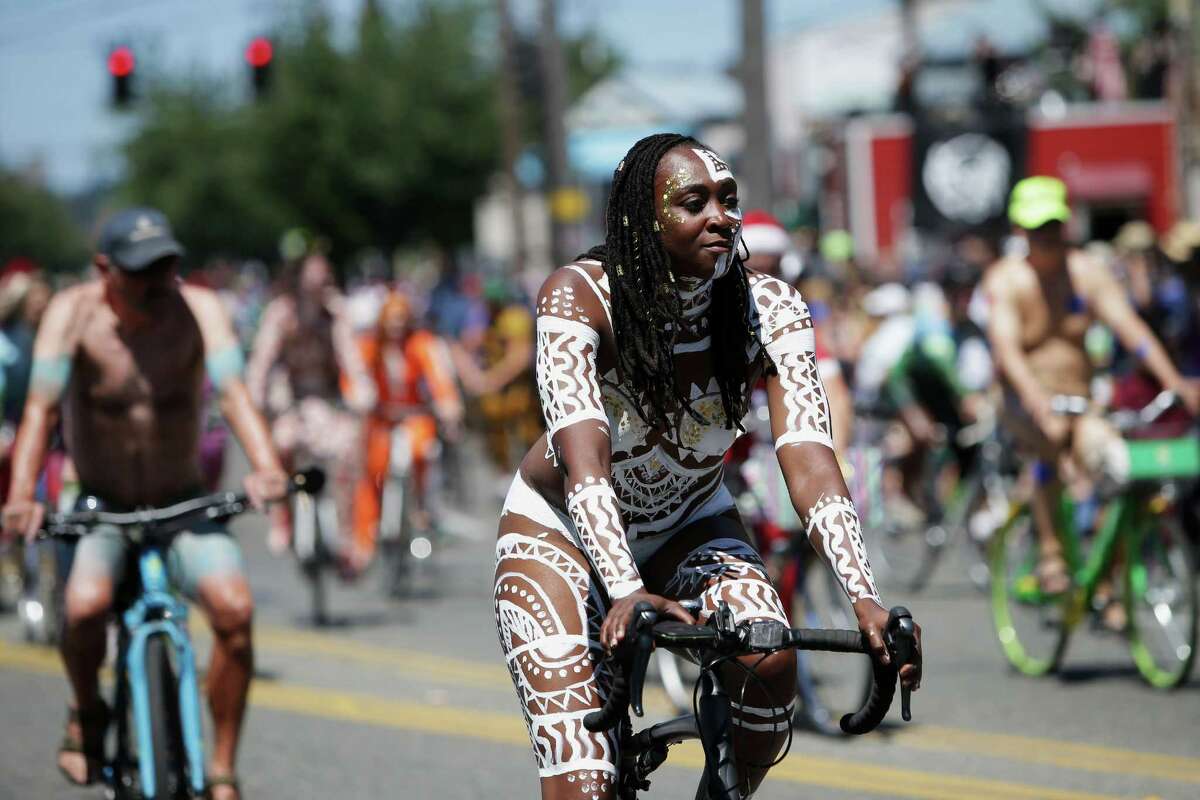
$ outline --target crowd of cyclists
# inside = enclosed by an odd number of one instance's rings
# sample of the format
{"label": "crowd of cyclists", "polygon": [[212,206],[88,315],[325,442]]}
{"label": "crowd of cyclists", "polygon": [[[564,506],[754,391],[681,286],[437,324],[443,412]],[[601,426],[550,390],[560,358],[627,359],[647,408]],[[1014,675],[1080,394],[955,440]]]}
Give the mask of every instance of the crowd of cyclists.
{"label": "crowd of cyclists", "polygon": [[[859,508],[876,500],[888,518],[920,524],[930,518],[927,465],[935,448],[949,444],[956,473],[965,472],[978,451],[959,434],[986,421],[1028,457],[1012,466],[1025,473],[1040,534],[1039,585],[1047,592],[1064,592],[1071,580],[1054,534],[1054,497],[1064,490],[1081,500],[1105,481],[1121,479],[1120,451],[1098,414],[1067,422],[1051,408],[1052,395],[1088,396],[1097,407],[1140,407],[1165,387],[1180,399],[1163,424],[1185,432],[1200,403],[1200,227],[1185,221],[1160,238],[1145,223],[1129,222],[1112,242],[1069,243],[1070,209],[1062,183],[1038,176],[1016,186],[1009,211],[1013,232],[1005,237],[963,236],[929,260],[885,278],[880,266],[858,262],[840,239],[789,231],[767,212],[747,211],[740,230],[748,267],[797,288],[808,305],[815,331],[815,361],[827,396],[833,443]],[[417,490],[404,509],[417,529],[437,529],[441,496],[464,491],[452,457],[467,437],[478,437],[492,465],[491,500],[545,429],[535,376],[535,293],[516,277],[467,271],[447,262],[426,270],[339,269],[317,243],[306,241],[272,270],[257,262],[219,262],[181,276],[198,294],[188,301],[202,338],[206,412],[197,420],[199,473],[210,490],[220,483],[231,426],[250,454],[261,500],[278,496],[277,475],[314,462],[325,465],[337,515],[336,563],[344,580],[356,579],[374,563],[388,473],[401,445]],[[90,413],[95,431],[107,424],[88,404],[120,403],[120,398],[65,396],[64,347],[47,352],[46,324],[73,342],[82,334],[50,304],[51,278],[21,260],[0,273],[0,371],[4,421],[0,431],[0,483],[6,491],[16,463],[18,498],[9,494],[5,530],[32,533],[38,522],[21,503],[35,498],[56,508],[73,508],[81,494],[102,494],[93,464],[81,472],[66,451]],[[793,510],[775,460],[765,384],[752,393],[743,436],[726,457],[726,480],[764,555],[782,554],[804,526]],[[95,740],[87,728],[103,713],[77,666],[71,674],[81,705],[73,708],[60,766],[77,783],[92,779],[90,766],[69,756],[95,757]],[[0,599],[14,609],[34,595],[38,544],[7,544],[0,579]],[[168,222],[152,211],[134,209],[102,253],[113,257],[140,233],[170,237]],[[56,413],[38,417],[50,456],[14,444],[19,424],[30,425],[27,396]],[[277,553],[288,550],[292,528],[287,504],[272,504],[269,544]],[[218,749],[218,773],[231,776],[239,708],[227,707],[222,720],[232,728]],[[874,466],[860,459],[865,419],[884,420]],[[1126,623],[1112,587],[1096,612],[1105,626],[1119,632]],[[121,304],[120,271],[98,261],[100,295]],[[784,599],[790,597],[788,560],[765,558]],[[981,507],[971,533],[982,544],[1000,520]],[[231,324],[205,322],[208,297],[217,298]],[[78,297],[93,281],[58,288],[60,297]],[[247,408],[229,381],[243,369]],[[213,610],[237,618],[238,603],[209,603]],[[259,412],[270,442],[256,442]],[[143,313],[135,301],[117,316]],[[871,545],[870,513],[864,513],[866,540]],[[236,619],[225,628],[231,641],[239,629]],[[108,496],[138,497],[109,486]],[[36,460],[37,487],[26,485]],[[167,391],[151,379],[146,392]],[[241,659],[236,643],[225,655]]]}

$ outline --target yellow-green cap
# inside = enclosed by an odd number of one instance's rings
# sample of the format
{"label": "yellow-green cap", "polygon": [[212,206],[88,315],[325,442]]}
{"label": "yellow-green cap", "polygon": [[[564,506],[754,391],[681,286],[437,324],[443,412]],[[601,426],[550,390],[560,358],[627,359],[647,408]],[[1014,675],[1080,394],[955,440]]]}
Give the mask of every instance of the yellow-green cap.
{"label": "yellow-green cap", "polygon": [[1066,222],[1071,218],[1071,212],[1067,200],[1067,190],[1065,184],[1059,179],[1048,176],[1033,176],[1019,181],[1013,188],[1008,209],[1009,219],[1018,226],[1025,229],[1035,229],[1052,221]]}
{"label": "yellow-green cap", "polygon": [[819,248],[822,255],[828,262],[846,262],[853,256],[854,245],[852,236],[846,230],[836,229],[824,234],[821,238]]}

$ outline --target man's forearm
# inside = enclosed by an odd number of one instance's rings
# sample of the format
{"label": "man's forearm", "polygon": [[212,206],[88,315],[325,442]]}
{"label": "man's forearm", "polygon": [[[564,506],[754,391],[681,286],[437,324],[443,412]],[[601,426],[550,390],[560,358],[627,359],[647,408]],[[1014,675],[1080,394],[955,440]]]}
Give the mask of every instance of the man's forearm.
{"label": "man's forearm", "polygon": [[1165,349],[1151,330],[1140,318],[1134,317],[1120,333],[1120,339],[1123,346],[1139,358],[1152,375],[1167,389],[1175,390],[1184,379],[1175,367]]}
{"label": "man's forearm", "polygon": [[12,475],[8,495],[10,500],[32,500],[35,494],[37,481],[45,455],[49,433],[57,417],[57,411],[36,403],[28,403],[17,436],[13,451]]}
{"label": "man's forearm", "polygon": [[273,445],[267,425],[255,407],[244,384],[239,380],[232,380],[223,388],[220,398],[220,408],[238,440],[241,444],[253,469],[257,471],[282,469],[278,456]]}

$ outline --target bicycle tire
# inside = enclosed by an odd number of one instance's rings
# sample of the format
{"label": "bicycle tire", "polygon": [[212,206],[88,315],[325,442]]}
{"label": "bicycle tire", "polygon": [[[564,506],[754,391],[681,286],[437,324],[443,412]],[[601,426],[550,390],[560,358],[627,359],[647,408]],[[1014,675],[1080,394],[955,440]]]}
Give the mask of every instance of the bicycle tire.
{"label": "bicycle tire", "polygon": [[[152,758],[154,767],[155,784],[153,793],[143,792],[146,800],[175,800],[186,796],[185,754],[178,710],[178,684],[170,657],[170,643],[166,634],[155,634],[147,639],[144,653],[149,704],[149,717],[153,746]],[[148,754],[139,754],[139,758],[146,758]]]}
{"label": "bicycle tire", "polygon": [[1196,559],[1181,521],[1177,515],[1154,515],[1135,543],[1134,553],[1127,560],[1124,595],[1129,629],[1129,647],[1140,674],[1151,687],[1167,690],[1180,686],[1189,676],[1196,656],[1198,613]]}
{"label": "bicycle tire", "polygon": [[1000,646],[1011,665],[1021,673],[1032,676],[1044,675],[1057,669],[1069,638],[1070,626],[1068,622],[1071,604],[1075,602],[1072,591],[1052,596],[1043,595],[1038,588],[1035,571],[1039,553],[1037,535],[1028,504],[1014,508],[1005,524],[994,534],[990,553],[992,618]]}
{"label": "bicycle tire", "polygon": [[[380,528],[380,551],[383,570],[383,587],[385,596],[398,600],[405,595],[408,584],[407,575],[411,566],[409,562],[409,549],[411,545],[412,531],[409,509],[411,498],[411,481],[405,477],[390,476],[385,484],[381,499]],[[395,526],[394,531],[388,529],[385,536],[385,525]],[[387,521],[395,516],[394,521]]]}

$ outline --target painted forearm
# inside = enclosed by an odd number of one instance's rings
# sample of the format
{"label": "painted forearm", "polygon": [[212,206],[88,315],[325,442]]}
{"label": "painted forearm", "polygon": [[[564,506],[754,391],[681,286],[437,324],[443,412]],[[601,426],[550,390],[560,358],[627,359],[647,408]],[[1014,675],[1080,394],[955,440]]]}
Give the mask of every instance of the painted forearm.
{"label": "painted forearm", "polygon": [[572,485],[567,495],[567,507],[583,547],[610,599],[614,601],[644,588],[642,581],[627,541],[616,496],[607,479],[590,476]]}
{"label": "painted forearm", "polygon": [[609,482],[609,430],[597,378],[596,358],[599,341],[599,334],[586,324],[557,316],[543,315],[538,317],[536,371],[539,394],[551,444],[550,457],[560,456],[565,468],[567,505],[582,546],[611,599],[618,599],[642,588],[642,582],[628,545],[616,495]]}
{"label": "painted forearm", "polygon": [[839,494],[828,495],[823,493],[805,515],[807,533],[814,549],[825,558],[851,602],[868,599],[882,605],[867,555],[862,535],[860,521],[852,502],[846,497]]}

